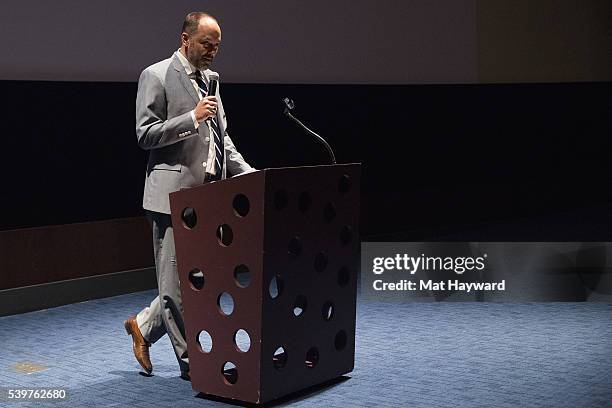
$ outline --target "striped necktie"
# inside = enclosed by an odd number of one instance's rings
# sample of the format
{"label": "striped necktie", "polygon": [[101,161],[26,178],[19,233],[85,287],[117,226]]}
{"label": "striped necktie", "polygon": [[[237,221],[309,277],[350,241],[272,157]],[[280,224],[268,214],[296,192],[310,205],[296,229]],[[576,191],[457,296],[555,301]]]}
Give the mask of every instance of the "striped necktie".
{"label": "striped necktie", "polygon": [[[212,181],[221,179],[222,175],[223,162],[224,158],[223,151],[223,142],[221,136],[220,131],[217,120],[217,117],[212,117],[210,120],[210,129],[212,130],[215,148],[215,174],[209,179]],[[208,93],[208,88],[203,80],[200,72],[196,71],[195,75],[195,79],[201,93],[205,97]]]}

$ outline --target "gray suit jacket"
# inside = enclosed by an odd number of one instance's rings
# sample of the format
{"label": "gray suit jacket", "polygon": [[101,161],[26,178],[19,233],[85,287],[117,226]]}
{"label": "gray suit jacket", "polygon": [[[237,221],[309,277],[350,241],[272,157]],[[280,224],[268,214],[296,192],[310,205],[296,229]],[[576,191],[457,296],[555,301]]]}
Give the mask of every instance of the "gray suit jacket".
{"label": "gray suit jacket", "polygon": [[[211,137],[207,123],[201,123],[196,130],[190,113],[199,101],[199,97],[177,56],[173,56],[148,67],[140,74],[136,103],[136,131],[139,147],[150,151],[146,172],[143,201],[143,207],[148,210],[170,214],[169,194],[182,188],[200,185],[204,182],[205,170],[211,168],[208,156]],[[218,108],[217,118],[221,133],[224,137],[225,157],[222,177],[225,178],[228,170],[233,175],[254,171],[237,150],[226,131],[227,122],[219,91],[217,92]],[[203,73],[206,78],[213,71],[207,70]]]}

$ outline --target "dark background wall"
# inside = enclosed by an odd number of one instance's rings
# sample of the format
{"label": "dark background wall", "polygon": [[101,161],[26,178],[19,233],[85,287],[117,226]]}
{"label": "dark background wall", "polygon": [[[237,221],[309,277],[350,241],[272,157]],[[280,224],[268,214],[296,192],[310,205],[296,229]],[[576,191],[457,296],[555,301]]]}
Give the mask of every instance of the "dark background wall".
{"label": "dark background wall", "polygon": [[[524,217],[548,215],[577,210],[587,213],[609,202],[611,169],[609,165],[612,104],[612,83],[562,83],[557,84],[352,86],[348,85],[266,85],[224,84],[222,90],[230,124],[230,133],[248,160],[258,168],[326,163],[327,158],[322,148],[282,116],[281,98],[288,95],[296,101],[298,116],[329,139],[340,162],[363,162],[362,233],[368,235],[413,230],[416,240],[434,234]],[[0,85],[3,95],[14,103],[6,107],[6,146],[4,186],[9,198],[2,202],[3,213],[13,215],[2,219],[2,229],[9,229],[142,215],[141,202],[146,152],[137,149],[134,131],[135,83],[107,83],[2,81]],[[556,229],[544,237],[549,240],[582,240],[580,225],[569,228],[560,237]],[[36,100],[47,101],[45,109],[36,113],[34,122],[28,105]],[[595,240],[610,237],[606,229],[591,237]],[[512,238],[500,233],[503,240]]]}
{"label": "dark background wall", "polygon": [[134,82],[143,68],[170,55],[178,47],[181,20],[188,11],[205,9],[219,18],[223,31],[223,46],[214,66],[226,83],[375,83],[379,84],[604,81],[612,81],[612,3],[607,0],[326,0],[269,0],[265,1],[189,0],[174,2],[163,0],[94,0],[85,2],[76,0],[4,0],[0,17],[0,48],[3,52],[0,79],[72,81],[115,81]]}
{"label": "dark background wall", "polygon": [[228,1],[220,0],[170,2],[165,0],[95,1],[62,0],[51,3],[43,0],[7,0],[0,16],[0,49],[12,50],[3,56],[0,79],[21,79],[87,81],[134,81],[145,66],[169,56],[179,45],[180,28],[186,12],[204,9],[218,18],[223,30],[223,47],[215,62],[215,69],[220,72],[222,81],[237,83],[341,83],[472,82],[476,80],[476,57],[475,0],[432,1],[428,0],[386,0],[374,2],[367,0]]}
{"label": "dark background wall", "polygon": [[575,81],[612,81],[612,25],[609,20],[612,13],[612,2],[605,0],[536,0],[481,0],[476,2],[478,47],[477,55],[478,59],[479,82],[552,82]]}

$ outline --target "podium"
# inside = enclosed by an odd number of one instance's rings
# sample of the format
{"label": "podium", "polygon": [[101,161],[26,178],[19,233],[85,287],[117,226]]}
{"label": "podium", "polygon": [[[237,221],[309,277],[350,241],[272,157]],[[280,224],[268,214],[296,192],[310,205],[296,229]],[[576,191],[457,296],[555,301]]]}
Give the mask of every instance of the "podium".
{"label": "podium", "polygon": [[257,404],[264,403],[327,381],[352,371],[354,367],[356,300],[359,241],[360,164],[267,169],[171,193],[170,200],[192,383],[194,391]]}

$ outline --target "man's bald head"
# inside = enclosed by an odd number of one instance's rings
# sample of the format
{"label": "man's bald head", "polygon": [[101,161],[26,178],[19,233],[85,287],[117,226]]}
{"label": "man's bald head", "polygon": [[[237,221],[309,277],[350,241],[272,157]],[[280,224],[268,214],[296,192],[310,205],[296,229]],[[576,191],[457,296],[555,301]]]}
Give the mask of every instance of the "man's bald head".
{"label": "man's bald head", "polygon": [[208,14],[204,12],[191,12],[186,15],[183,25],[181,33],[187,33],[188,35],[192,35],[197,31],[199,24],[215,27],[220,30],[219,24],[215,18]]}
{"label": "man's bald head", "polygon": [[216,19],[208,14],[203,12],[192,12],[187,15],[184,22],[181,37],[181,51],[193,66],[200,70],[206,70],[211,64],[218,51],[221,41],[221,30]]}

